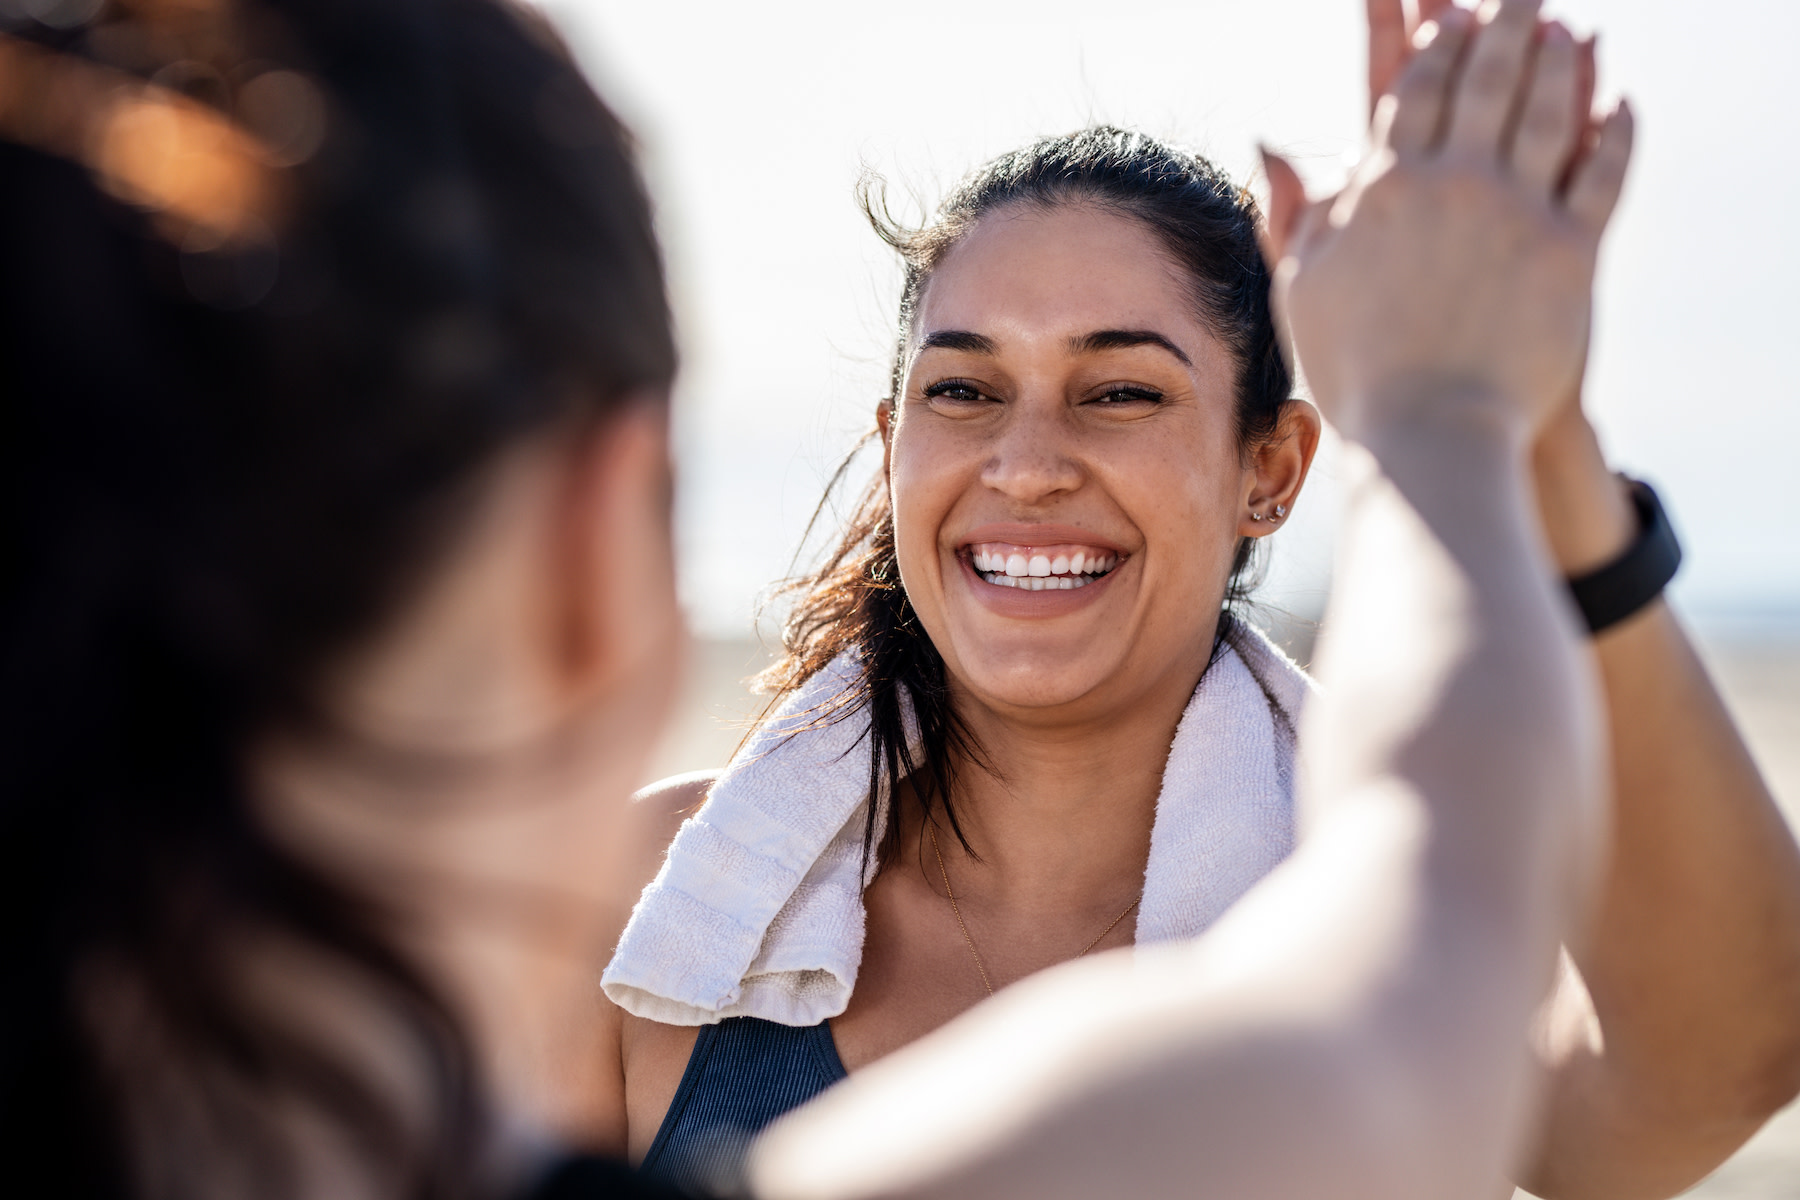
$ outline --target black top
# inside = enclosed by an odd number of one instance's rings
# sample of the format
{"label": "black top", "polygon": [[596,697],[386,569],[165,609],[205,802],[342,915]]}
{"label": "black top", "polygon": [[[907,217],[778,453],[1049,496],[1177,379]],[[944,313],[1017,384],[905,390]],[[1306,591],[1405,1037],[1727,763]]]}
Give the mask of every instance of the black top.
{"label": "black top", "polygon": [[571,1156],[549,1170],[532,1189],[522,1195],[518,1200],[693,1200],[693,1194],[676,1189],[668,1184],[648,1179],[617,1160],[588,1156]]}
{"label": "black top", "polygon": [[801,1105],[846,1076],[828,1022],[797,1028],[753,1017],[734,1017],[701,1028],[675,1096],[640,1169],[651,1178],[695,1192],[729,1194],[741,1190],[744,1157],[754,1136],[781,1115]]}

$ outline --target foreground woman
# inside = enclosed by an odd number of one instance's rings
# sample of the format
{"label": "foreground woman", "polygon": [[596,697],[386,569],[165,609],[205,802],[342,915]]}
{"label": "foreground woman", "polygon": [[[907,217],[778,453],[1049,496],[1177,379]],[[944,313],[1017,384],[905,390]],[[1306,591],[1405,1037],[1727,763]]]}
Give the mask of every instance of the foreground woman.
{"label": "foreground woman", "polygon": [[[542,29],[485,0],[289,0],[222,5],[113,5],[89,28],[29,26],[0,39],[0,370],[5,588],[0,594],[0,846],[6,851],[0,1109],[10,1175],[32,1194],[163,1198],[505,1196],[550,1177],[587,1120],[588,1081],[569,1069],[589,1006],[592,956],[615,935],[623,804],[666,709],[679,645],[667,527],[666,392],[675,365],[658,251],[625,134]],[[624,1168],[579,1162],[576,1175],[626,1181]]]}
{"label": "foreground woman", "polygon": [[[605,977],[623,1016],[607,1134],[652,1170],[690,1182],[729,1168],[745,1133],[1037,969],[1108,947],[1195,935],[1292,849],[1293,728],[1307,683],[1226,609],[1246,591],[1252,544],[1293,509],[1317,438],[1317,416],[1297,400],[1276,347],[1249,199],[1205,163],[1119,130],[1092,130],[996,159],[958,190],[929,229],[885,232],[908,263],[894,399],[878,411],[885,467],[825,568],[803,584],[779,676],[788,712],[759,734],[675,845]],[[1595,929],[1572,943],[1588,988],[1568,976],[1547,1021],[1552,1103],[1544,1145],[1521,1181],[1550,1195],[1670,1195],[1718,1164],[1800,1085],[1800,860],[1775,808],[1652,581],[1620,612],[1594,612],[1621,798],[1612,865]],[[1563,573],[1578,578],[1656,548],[1579,411],[1577,375],[1533,445],[1536,493]],[[1575,72],[1573,106],[1585,111],[1592,64],[1561,26],[1545,26],[1540,53]],[[712,781],[688,778],[650,801],[691,812]],[[821,716],[836,727],[805,730],[791,761],[769,752]]]}

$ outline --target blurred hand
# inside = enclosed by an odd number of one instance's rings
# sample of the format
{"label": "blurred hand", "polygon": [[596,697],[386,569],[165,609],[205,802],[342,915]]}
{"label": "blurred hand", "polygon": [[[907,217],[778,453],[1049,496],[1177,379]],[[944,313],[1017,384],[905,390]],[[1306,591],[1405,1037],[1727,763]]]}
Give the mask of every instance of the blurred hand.
{"label": "blurred hand", "polygon": [[1409,415],[1418,404],[1448,396],[1478,397],[1533,437],[1578,390],[1587,344],[1591,286],[1598,242],[1616,202],[1631,148],[1632,120],[1624,104],[1601,124],[1587,153],[1583,54],[1565,27],[1538,24],[1539,0],[1499,0],[1477,17],[1446,3],[1418,34],[1417,48],[1379,102],[1370,153],[1339,195],[1308,204],[1302,182],[1284,159],[1265,155],[1272,193],[1264,250],[1275,267],[1275,301],[1317,398],[1329,417],[1352,438],[1387,417]]}
{"label": "blurred hand", "polygon": [[[1580,381],[1562,401],[1559,412],[1538,435],[1533,458],[1534,490],[1545,515],[1543,526],[1559,565],[1566,574],[1580,574],[1614,558],[1630,540],[1637,519],[1612,474],[1582,407]],[[1413,54],[1419,28],[1441,17],[1455,0],[1417,0],[1415,18],[1409,22],[1403,0],[1365,0],[1368,23],[1368,93],[1371,113],[1393,86]],[[1592,112],[1597,76],[1595,37],[1577,42],[1578,85],[1575,108],[1584,131],[1565,170],[1565,178],[1596,143],[1600,127]],[[1538,32],[1541,40],[1556,23],[1541,21]]]}
{"label": "blurred hand", "polygon": [[[1455,4],[1455,0],[1416,0],[1415,12],[1409,20],[1404,0],[1366,0],[1368,31],[1368,99],[1371,118],[1381,98],[1389,93],[1413,54],[1420,29],[1434,22]],[[1587,153],[1597,138],[1599,127],[1592,110],[1597,81],[1596,36],[1577,41],[1578,87],[1574,108],[1584,128],[1565,171],[1572,170],[1576,161]],[[1545,436],[1559,438],[1576,436],[1575,426],[1581,422],[1579,388],[1567,398],[1571,419],[1556,422]],[[1560,22],[1542,19],[1537,32],[1540,39],[1553,27],[1565,28]]]}

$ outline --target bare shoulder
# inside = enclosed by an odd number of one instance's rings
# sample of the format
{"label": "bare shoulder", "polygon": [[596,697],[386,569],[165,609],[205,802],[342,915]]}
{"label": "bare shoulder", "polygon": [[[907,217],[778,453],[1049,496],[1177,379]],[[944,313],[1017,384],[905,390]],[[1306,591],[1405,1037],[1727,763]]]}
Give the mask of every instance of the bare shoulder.
{"label": "bare shoulder", "polygon": [[684,820],[699,809],[720,773],[718,768],[667,777],[640,790],[631,798],[629,822],[634,832],[636,868],[641,872],[641,883],[647,885],[660,868],[665,852]]}
{"label": "bare shoulder", "polygon": [[670,776],[649,785],[634,794],[630,802],[635,805],[646,804],[661,808],[666,806],[670,812],[687,812],[703,803],[707,794],[722,772],[722,768],[711,768]]}

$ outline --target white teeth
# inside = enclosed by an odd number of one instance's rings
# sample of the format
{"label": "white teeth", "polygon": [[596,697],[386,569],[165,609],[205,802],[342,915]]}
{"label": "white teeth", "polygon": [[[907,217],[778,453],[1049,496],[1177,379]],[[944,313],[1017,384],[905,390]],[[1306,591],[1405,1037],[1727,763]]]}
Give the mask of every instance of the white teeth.
{"label": "white teeth", "polygon": [[984,573],[982,577],[989,584],[1035,591],[1044,590],[1071,590],[1087,586],[1092,580],[1082,576],[1017,577],[999,573]]}
{"label": "white teeth", "polygon": [[970,547],[969,562],[986,582],[999,586],[1013,586],[1033,590],[1065,590],[1085,586],[1095,578],[1113,570],[1121,560],[1117,554],[1079,550],[1054,556],[1025,550],[1006,553]]}

